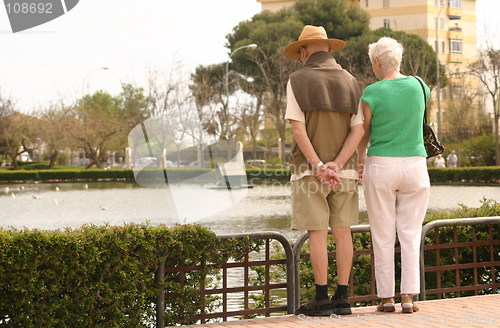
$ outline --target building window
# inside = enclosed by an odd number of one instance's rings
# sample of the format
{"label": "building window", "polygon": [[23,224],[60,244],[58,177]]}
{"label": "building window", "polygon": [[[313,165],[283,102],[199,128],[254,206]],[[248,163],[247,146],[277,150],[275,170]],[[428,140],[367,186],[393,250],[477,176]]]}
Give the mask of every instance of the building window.
{"label": "building window", "polygon": [[365,3],[367,9],[369,5],[369,0],[366,0]]}
{"label": "building window", "polygon": [[445,21],[444,17],[440,17],[439,20],[439,26],[438,23],[438,19],[436,16],[434,19],[434,25],[436,29],[438,28],[442,30],[446,29],[445,28]]}
{"label": "building window", "polygon": [[443,6],[444,4],[444,0],[440,0],[440,6]]}
{"label": "building window", "polygon": [[449,7],[457,8],[461,8],[461,0],[450,0],[449,5],[451,6]]}
{"label": "building window", "polygon": [[390,19],[385,19],[383,20],[384,28],[390,28]]}
{"label": "building window", "polygon": [[445,41],[441,41],[441,53],[445,53]]}
{"label": "building window", "polygon": [[389,0],[383,0],[383,8],[389,8],[390,6]]}
{"label": "building window", "polygon": [[456,39],[450,39],[450,52],[453,54],[462,54],[462,40]]}

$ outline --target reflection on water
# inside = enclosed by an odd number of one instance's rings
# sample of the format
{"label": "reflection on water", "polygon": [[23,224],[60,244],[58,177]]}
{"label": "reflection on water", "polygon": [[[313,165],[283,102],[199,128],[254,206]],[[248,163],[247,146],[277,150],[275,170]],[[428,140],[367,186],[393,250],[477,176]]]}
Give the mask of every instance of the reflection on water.
{"label": "reflection on water", "polygon": [[[227,233],[270,230],[281,232],[292,239],[302,232],[289,230],[291,209],[289,184],[257,185],[252,189],[244,190],[232,190],[230,198],[223,199],[218,190],[210,190],[201,185],[180,185],[174,190],[165,189],[140,187],[133,183],[109,182],[99,183],[29,184],[4,185],[0,186],[0,204],[1,212],[0,223],[2,227],[53,229],[68,227],[75,228],[87,223],[121,225],[126,222],[134,222],[139,223],[149,221],[152,225],[161,224],[172,225],[185,222],[195,222],[210,228],[216,233]],[[500,199],[500,187],[482,187],[432,186],[429,209],[458,208],[459,203],[473,207],[478,207],[483,196],[497,200]],[[366,223],[366,209],[361,185],[360,190],[360,199],[361,221]],[[183,212],[179,219],[177,214],[182,207]]]}

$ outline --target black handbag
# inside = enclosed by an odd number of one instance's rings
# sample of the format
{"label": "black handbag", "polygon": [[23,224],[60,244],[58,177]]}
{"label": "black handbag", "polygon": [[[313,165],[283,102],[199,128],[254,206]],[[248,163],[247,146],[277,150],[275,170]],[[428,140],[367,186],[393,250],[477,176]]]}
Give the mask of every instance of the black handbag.
{"label": "black handbag", "polygon": [[445,148],[441,142],[438,139],[433,130],[427,123],[427,106],[425,89],[423,84],[420,78],[414,77],[420,84],[422,88],[424,97],[424,103],[425,111],[424,109],[423,130],[423,134],[424,144],[427,154],[427,158],[433,157],[443,153]]}

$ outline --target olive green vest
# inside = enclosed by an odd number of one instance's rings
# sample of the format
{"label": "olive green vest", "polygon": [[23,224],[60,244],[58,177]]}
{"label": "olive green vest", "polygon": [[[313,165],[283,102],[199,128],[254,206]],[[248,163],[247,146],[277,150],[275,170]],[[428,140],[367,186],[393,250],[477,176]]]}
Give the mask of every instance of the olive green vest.
{"label": "olive green vest", "polygon": [[[334,160],[341,149],[350,131],[351,115],[357,113],[360,95],[359,85],[353,76],[341,68],[330,54],[323,52],[312,54],[304,67],[290,75],[290,81],[294,95],[305,116],[305,123],[307,134],[317,154],[323,163]],[[311,168],[297,144],[294,141],[290,158],[290,169],[292,174],[298,174]],[[356,170],[357,155],[355,153],[344,165],[344,170]]]}

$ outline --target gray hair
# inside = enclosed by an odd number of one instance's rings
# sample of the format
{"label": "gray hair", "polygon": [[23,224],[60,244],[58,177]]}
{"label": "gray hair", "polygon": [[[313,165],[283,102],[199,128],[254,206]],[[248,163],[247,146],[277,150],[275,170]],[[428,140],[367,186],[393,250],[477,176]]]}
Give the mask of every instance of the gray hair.
{"label": "gray hair", "polygon": [[402,59],[403,51],[403,46],[398,42],[394,39],[387,37],[383,37],[375,43],[370,44],[368,54],[373,63],[376,57],[381,65],[382,69],[387,70],[399,69]]}

